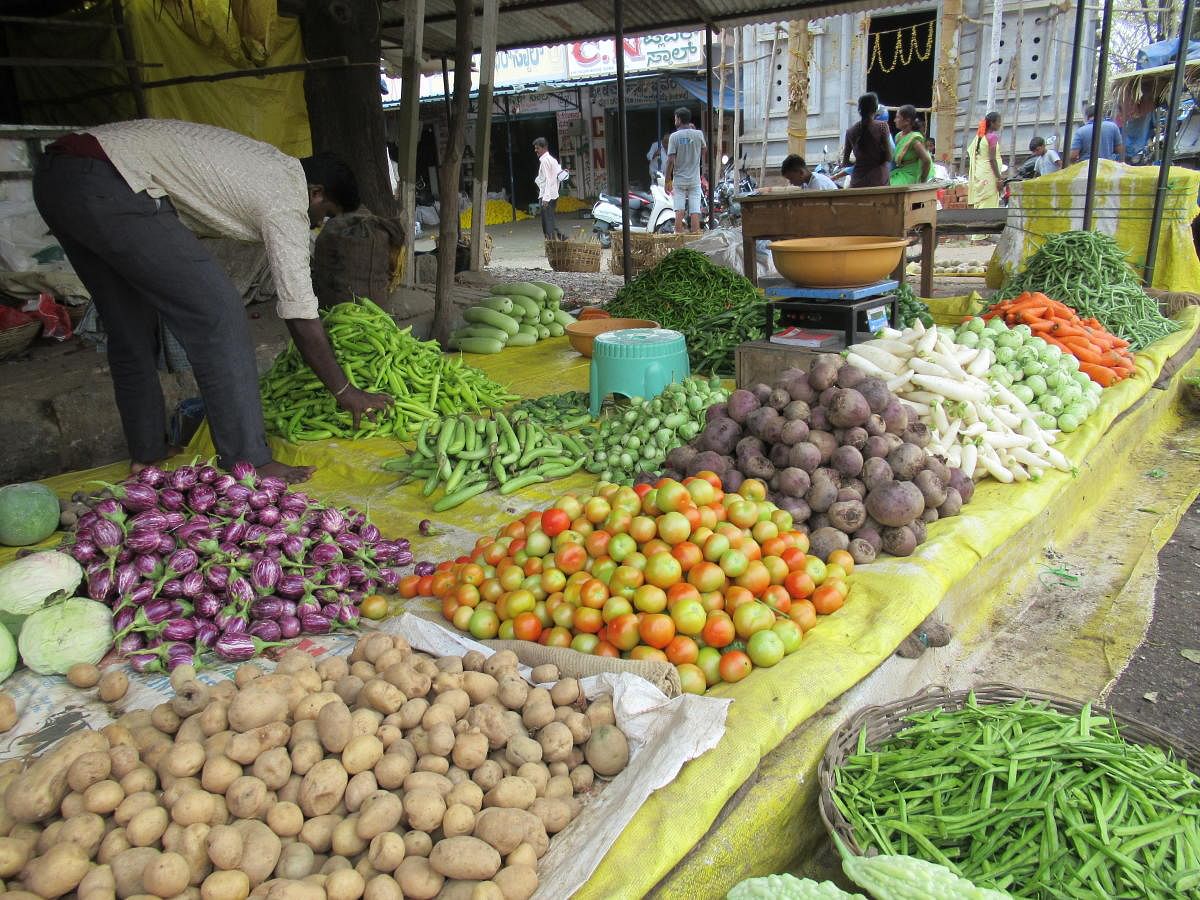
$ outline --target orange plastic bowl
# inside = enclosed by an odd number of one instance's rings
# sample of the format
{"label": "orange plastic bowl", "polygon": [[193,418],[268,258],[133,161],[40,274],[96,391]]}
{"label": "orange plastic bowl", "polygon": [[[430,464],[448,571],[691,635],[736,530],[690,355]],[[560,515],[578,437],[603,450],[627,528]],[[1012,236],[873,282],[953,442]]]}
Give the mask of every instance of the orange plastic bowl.
{"label": "orange plastic bowl", "polygon": [[566,326],[565,332],[573,349],[585,357],[592,357],[594,339],[597,335],[612,331],[643,328],[659,328],[659,322],[630,318],[593,318],[579,321]]}
{"label": "orange plastic bowl", "polygon": [[907,240],[878,236],[855,236],[790,239],[772,242],[769,246],[776,268],[785,279],[799,286],[830,288],[857,287],[875,283],[887,277],[899,267]]}

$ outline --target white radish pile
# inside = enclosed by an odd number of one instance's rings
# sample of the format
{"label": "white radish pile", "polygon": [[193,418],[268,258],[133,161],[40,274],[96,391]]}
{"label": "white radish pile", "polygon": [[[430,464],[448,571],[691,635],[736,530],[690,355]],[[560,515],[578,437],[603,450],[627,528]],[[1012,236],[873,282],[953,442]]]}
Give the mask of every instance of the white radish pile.
{"label": "white radish pile", "polygon": [[1002,383],[988,381],[987,373],[995,358],[987,348],[967,347],[955,343],[952,329],[925,328],[919,321],[902,332],[885,328],[877,339],[851,347],[846,361],[887,382],[887,387],[931,430],[927,453],[940,456],[975,480],[988,476],[1005,483],[1038,478],[1046,469],[1072,470],[1072,464],[1053,446],[1060,432],[1041,428],[1033,412]]}

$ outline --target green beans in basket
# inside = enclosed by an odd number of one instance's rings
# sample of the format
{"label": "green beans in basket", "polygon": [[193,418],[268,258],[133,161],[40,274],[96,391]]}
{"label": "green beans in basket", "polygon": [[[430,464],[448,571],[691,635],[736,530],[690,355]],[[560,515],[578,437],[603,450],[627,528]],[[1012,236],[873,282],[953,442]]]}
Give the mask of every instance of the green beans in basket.
{"label": "green beans in basket", "polygon": [[436,341],[421,341],[412,335],[410,328],[400,329],[386,312],[368,299],[338,304],[321,315],[336,357],[352,384],[365,391],[387,393],[395,404],[376,414],[374,423],[364,418],[356,431],[351,420],[304,362],[293,343],[278,356],[260,384],[265,419],[269,430],[293,442],[325,439],[394,436],[402,440],[412,440],[421,423],[445,415],[500,409],[517,398],[482,371],[465,364],[460,356],[444,355]]}
{"label": "green beans in basket", "polygon": [[962,710],[936,709],[905,717],[911,724],[872,750],[867,748],[865,727],[855,750],[836,771],[832,799],[862,848],[886,854],[909,854],[939,863],[977,884],[1032,898],[1200,898],[1200,779],[1183,763],[1157,747],[1126,742],[1112,718],[1093,713],[1089,704],[1072,716],[1027,699],[1011,703],[983,704],[971,694]]}

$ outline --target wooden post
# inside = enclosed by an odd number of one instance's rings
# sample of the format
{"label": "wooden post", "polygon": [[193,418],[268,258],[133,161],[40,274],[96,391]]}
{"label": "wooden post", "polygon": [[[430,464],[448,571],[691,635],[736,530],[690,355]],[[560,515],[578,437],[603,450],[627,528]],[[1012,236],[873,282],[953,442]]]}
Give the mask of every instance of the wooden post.
{"label": "wooden post", "polygon": [[458,196],[471,89],[474,11],[473,0],[455,0],[456,42],[451,128],[439,173],[439,183],[442,187],[442,201],[439,230],[433,337],[446,347],[456,315],[452,294],[455,275],[459,229]]}
{"label": "wooden post", "polygon": [[743,46],[743,34],[744,26],[739,25],[734,30],[734,57],[733,66],[734,106],[732,118],[733,129],[732,140],[732,152],[731,157],[734,161],[735,169],[740,168],[741,162],[740,144],[741,140],[742,74]]}
{"label": "wooden post", "polygon": [[724,143],[724,102],[726,82],[725,68],[726,68],[727,29],[720,31],[720,62],[718,70],[718,91],[720,98],[716,115],[716,135],[709,153],[718,159],[722,156]]}
{"label": "wooden post", "polygon": [[1013,91],[1013,113],[1011,119],[1011,140],[1009,166],[1015,170],[1018,139],[1019,121],[1021,112],[1022,80],[1022,60],[1024,13],[1025,3],[1018,5],[1017,31],[1010,70],[1012,76],[1009,83]]}
{"label": "wooden post", "polygon": [[1000,50],[1004,9],[1004,0],[996,0],[992,9],[991,28],[989,38],[989,59],[988,59],[985,113],[995,110],[996,85],[999,74]]}
{"label": "wooden post", "polygon": [[[135,63],[136,59],[130,34],[125,21],[122,0],[112,0],[112,12],[123,57],[127,63]],[[136,66],[130,65],[126,70],[134,100],[137,114],[140,119],[149,117],[141,71]]]}
{"label": "wooden post", "polygon": [[[419,107],[425,0],[407,0],[403,34],[403,54],[401,67],[402,93],[398,127],[397,154],[398,179],[397,196],[400,207],[400,217],[408,237],[404,251],[403,285],[410,287],[415,283],[413,224],[415,220],[417,150],[420,133]],[[446,209],[445,190],[442,186],[442,210]]]}
{"label": "wooden post", "polygon": [[780,33],[780,27],[777,22],[774,28],[770,54],[765,65],[766,76],[764,80],[764,88],[763,125],[760,172],[759,182],[766,181],[768,148],[770,134],[770,122],[772,99],[774,94],[775,70]]}
{"label": "wooden post", "polygon": [[953,159],[956,143],[956,127],[958,100],[959,56],[959,43],[963,10],[962,0],[940,0],[938,15],[938,51],[934,82],[933,115],[936,129],[935,138],[939,158],[948,165]]}
{"label": "wooden post", "polygon": [[788,22],[788,95],[789,99],[787,133],[789,154],[805,155],[807,138],[808,101],[811,87],[809,73],[812,42],[807,19],[799,19]]}
{"label": "wooden post", "polygon": [[498,11],[498,0],[484,0],[481,34],[480,66],[475,139],[475,174],[472,196],[472,220],[470,240],[470,269],[477,272],[482,268],[486,218],[485,212],[489,173],[492,101],[496,50],[496,31]]}

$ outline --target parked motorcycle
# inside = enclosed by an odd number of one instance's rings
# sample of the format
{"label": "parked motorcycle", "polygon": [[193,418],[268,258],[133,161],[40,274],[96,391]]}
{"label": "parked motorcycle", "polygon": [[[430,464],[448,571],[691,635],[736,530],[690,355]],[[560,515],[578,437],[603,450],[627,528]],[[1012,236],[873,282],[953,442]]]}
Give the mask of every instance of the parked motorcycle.
{"label": "parked motorcycle", "polygon": [[728,155],[723,155],[721,177],[714,189],[715,220],[718,226],[739,225],[741,220],[741,209],[739,197],[757,193],[758,183],[745,169],[745,155],[740,161],[736,169]]}
{"label": "parked motorcycle", "polygon": [[[665,190],[664,176],[660,173],[656,175],[649,192],[632,189],[627,194],[631,233],[669,233],[674,231],[675,214],[672,195]],[[593,230],[602,246],[606,248],[611,246],[613,232],[620,232],[623,226],[621,201],[618,196],[602,192],[592,210]]]}

